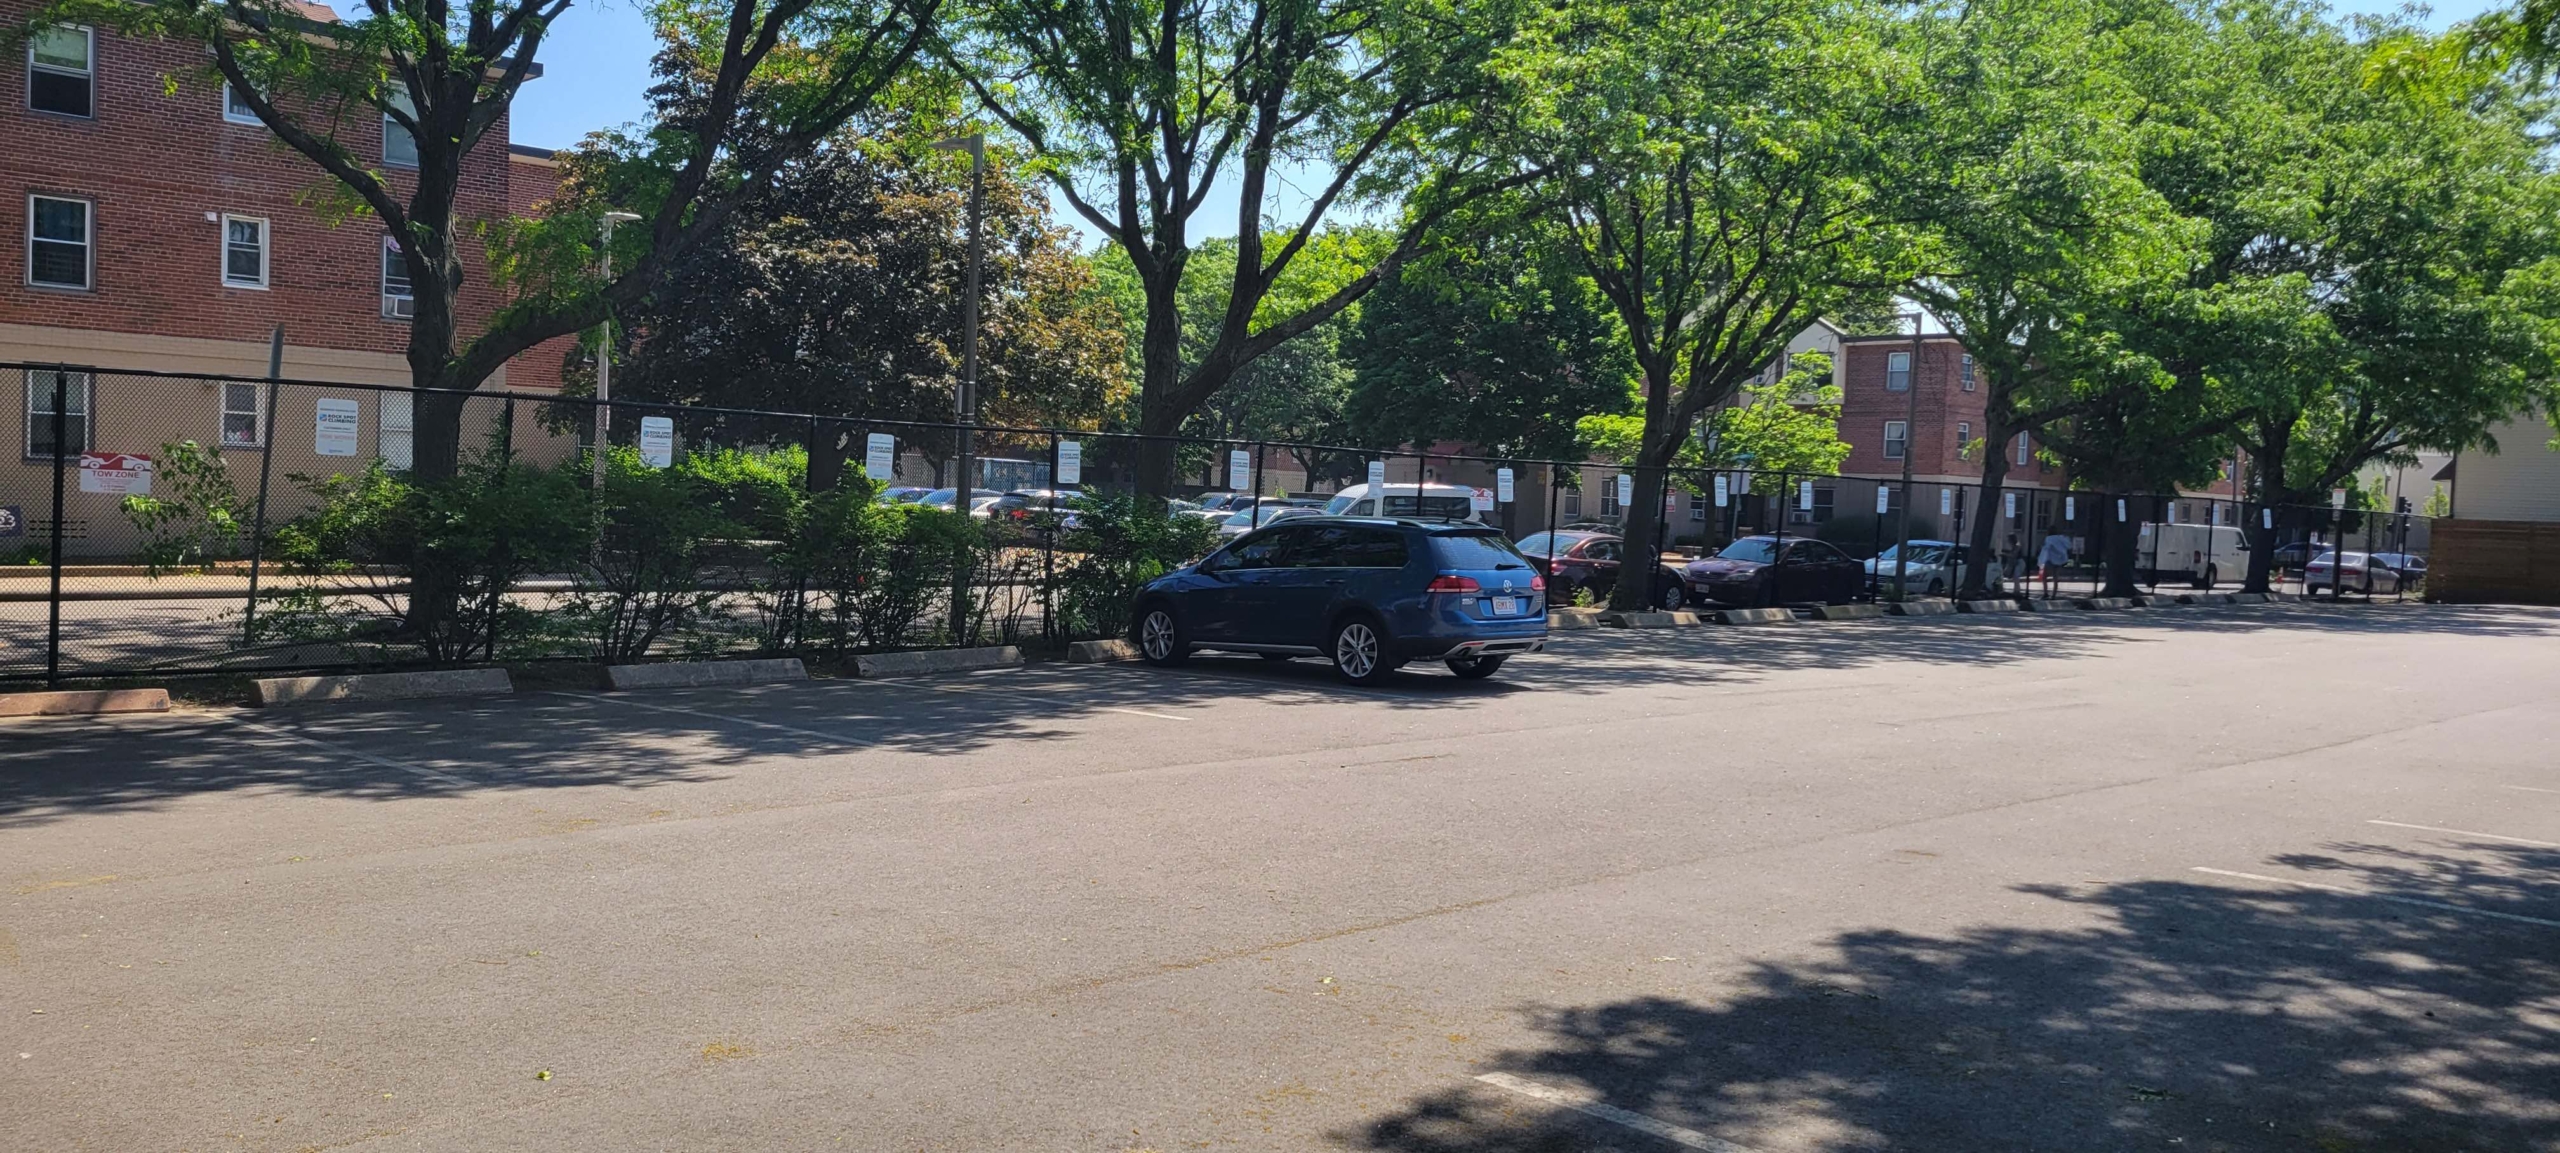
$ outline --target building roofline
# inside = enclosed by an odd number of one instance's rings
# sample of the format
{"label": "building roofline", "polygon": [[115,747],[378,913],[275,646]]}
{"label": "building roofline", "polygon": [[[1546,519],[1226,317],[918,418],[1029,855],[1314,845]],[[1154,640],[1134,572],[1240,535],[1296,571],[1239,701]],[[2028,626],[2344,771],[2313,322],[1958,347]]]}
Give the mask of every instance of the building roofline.
{"label": "building roofline", "polygon": [[[1841,337],[1842,343],[1910,342],[1913,337],[1909,334],[1849,334],[1844,332]],[[1924,342],[1961,342],[1951,334],[1943,332],[1924,333],[1921,338]]]}
{"label": "building roofline", "polygon": [[510,161],[558,167],[557,150],[529,145],[511,143],[506,147]]}

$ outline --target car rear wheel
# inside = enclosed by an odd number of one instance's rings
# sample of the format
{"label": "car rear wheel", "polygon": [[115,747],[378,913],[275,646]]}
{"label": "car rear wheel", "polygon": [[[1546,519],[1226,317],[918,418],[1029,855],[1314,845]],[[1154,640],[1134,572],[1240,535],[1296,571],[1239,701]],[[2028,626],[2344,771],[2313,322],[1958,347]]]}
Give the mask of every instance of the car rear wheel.
{"label": "car rear wheel", "polygon": [[1380,628],[1369,618],[1354,617],[1337,624],[1329,651],[1338,673],[1345,679],[1356,684],[1374,684],[1383,681],[1394,670],[1388,651],[1388,641]]}
{"label": "car rear wheel", "polygon": [[1507,660],[1506,655],[1491,655],[1450,658],[1445,662],[1453,674],[1462,679],[1484,679],[1494,674]]}
{"label": "car rear wheel", "polygon": [[1189,654],[1187,639],[1178,621],[1169,609],[1162,605],[1151,605],[1142,612],[1137,630],[1137,638],[1142,657],[1150,664],[1166,667],[1182,664]]}

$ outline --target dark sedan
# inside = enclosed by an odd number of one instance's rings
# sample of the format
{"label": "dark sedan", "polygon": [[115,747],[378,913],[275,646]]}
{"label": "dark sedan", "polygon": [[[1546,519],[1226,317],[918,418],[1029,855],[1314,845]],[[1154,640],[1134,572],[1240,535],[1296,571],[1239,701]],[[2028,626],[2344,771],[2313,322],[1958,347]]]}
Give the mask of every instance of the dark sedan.
{"label": "dark sedan", "polygon": [[1754,536],[1736,540],[1715,556],[1690,563],[1682,573],[1692,597],[1734,605],[1767,606],[1815,602],[1844,605],[1858,598],[1866,582],[1862,565],[1831,545],[1820,540]]}
{"label": "dark sedan", "polygon": [[[1622,538],[1612,533],[1564,530],[1534,533],[1518,542],[1517,547],[1545,577],[1552,602],[1570,606],[1577,589],[1589,589],[1595,601],[1606,601],[1618,579],[1624,548]],[[1656,607],[1677,610],[1688,600],[1683,583],[1676,571],[1666,567],[1658,574],[1652,596]]]}

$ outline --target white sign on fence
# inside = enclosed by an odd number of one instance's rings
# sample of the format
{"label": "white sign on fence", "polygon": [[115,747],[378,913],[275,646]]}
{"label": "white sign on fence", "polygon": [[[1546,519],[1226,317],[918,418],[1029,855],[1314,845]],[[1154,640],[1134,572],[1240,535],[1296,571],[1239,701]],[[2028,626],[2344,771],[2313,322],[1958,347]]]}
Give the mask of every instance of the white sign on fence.
{"label": "white sign on fence", "polygon": [[1615,479],[1618,499],[1618,504],[1623,508],[1632,504],[1634,485],[1632,477],[1627,474],[1618,474]]}
{"label": "white sign on fence", "polygon": [[672,418],[658,416],[645,416],[640,419],[637,446],[640,463],[647,468],[662,469],[672,466],[675,443],[675,433]]}
{"label": "white sign on fence", "polygon": [[338,398],[321,398],[316,401],[315,428],[315,452],[318,456],[357,456],[360,424],[360,406],[357,400]]}
{"label": "white sign on fence", "polygon": [[2117,521],[2124,524],[2127,520],[2127,503],[2125,499],[2119,498],[2116,502]]}
{"label": "white sign on fence", "polygon": [[1240,491],[1249,491],[1252,484],[1252,467],[1251,454],[1245,450],[1231,450],[1228,462],[1228,487]]}
{"label": "white sign on fence", "polygon": [[1496,478],[1496,501],[1505,504],[1513,503],[1515,499],[1515,478],[1513,470],[1507,467],[1497,469]]}
{"label": "white sign on fence", "polygon": [[1471,489],[1470,496],[1471,510],[1478,512],[1492,511],[1495,501],[1495,492],[1490,489],[1478,487]]}
{"label": "white sign on fence", "polygon": [[1939,512],[1941,516],[1951,515],[1953,510],[1953,489],[1948,487],[1942,487],[1940,491]]}
{"label": "white sign on fence", "polygon": [[2274,528],[2274,517],[2272,508],[2262,508],[2262,527],[2270,530]]}
{"label": "white sign on fence", "polygon": [[2341,487],[2331,489],[2330,496],[2330,503],[2334,509],[2343,509],[2346,501],[2347,490]]}
{"label": "white sign on fence", "polygon": [[1728,506],[1730,495],[1730,477],[1720,474],[1713,477],[1713,499],[1715,506],[1720,508]]}
{"label": "white sign on fence", "polygon": [[[885,433],[870,433],[866,438],[865,477],[874,480],[889,480],[893,474],[896,448],[894,435]],[[964,493],[961,499],[961,507],[966,507],[967,498]]]}
{"label": "white sign on fence", "polygon": [[2224,507],[2217,503],[2207,505],[2209,509],[2210,523],[2214,526],[2221,526],[2225,520]]}
{"label": "white sign on fence", "polygon": [[2017,494],[2013,492],[2004,492],[2004,519],[2015,519],[2017,515]]}
{"label": "white sign on fence", "polygon": [[2076,520],[2076,497],[2066,496],[2064,511],[2064,521]]}
{"label": "white sign on fence", "polygon": [[79,460],[79,492],[111,495],[150,495],[154,460],[146,455],[107,452],[103,453],[83,453]]}
{"label": "white sign on fence", "polygon": [[1876,487],[1875,504],[1875,511],[1879,516],[1887,514],[1890,510],[1891,489],[1881,484]]}
{"label": "white sign on fence", "polygon": [[1799,492],[1799,506],[1800,510],[1811,511],[1814,507],[1814,497],[1815,491],[1813,483],[1809,480],[1800,481]]}
{"label": "white sign on fence", "polygon": [[2175,501],[2165,503],[2165,518],[2167,523],[2172,524],[2178,523],[2178,509]]}
{"label": "white sign on fence", "polygon": [[1060,485],[1079,485],[1081,480],[1081,451],[1080,442],[1075,440],[1062,440],[1057,443],[1056,483]]}
{"label": "white sign on fence", "polygon": [[1386,463],[1382,460],[1373,460],[1367,463],[1367,484],[1373,489],[1382,491],[1386,481]]}

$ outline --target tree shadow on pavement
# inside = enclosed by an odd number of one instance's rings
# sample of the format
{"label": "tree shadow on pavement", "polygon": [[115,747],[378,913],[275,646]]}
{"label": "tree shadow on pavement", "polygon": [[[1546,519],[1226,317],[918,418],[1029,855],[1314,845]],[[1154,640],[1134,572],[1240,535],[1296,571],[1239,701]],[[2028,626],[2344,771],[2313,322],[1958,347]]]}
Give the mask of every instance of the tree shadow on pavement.
{"label": "tree shadow on pavement", "polygon": [[[1875,929],[1838,935],[1815,963],[1758,963],[1712,1004],[1663,997],[1523,1010],[1547,1041],[1492,1058],[1483,1067],[1702,1133],[1751,1149],[2513,1151],[2560,1150],[2560,927],[2461,914],[2390,897],[2560,922],[2560,851],[2449,841],[2433,852],[2350,844],[2265,864],[2256,871],[2314,870],[2305,879],[2352,893],[2207,877],[2023,888],[2101,915],[2099,926],[2073,929],[1989,927],[1936,936]],[[1471,1083],[1422,1098],[1334,1139],[1342,1145],[1402,1153],[1552,1153],[1682,1147],[1488,1084]]]}

